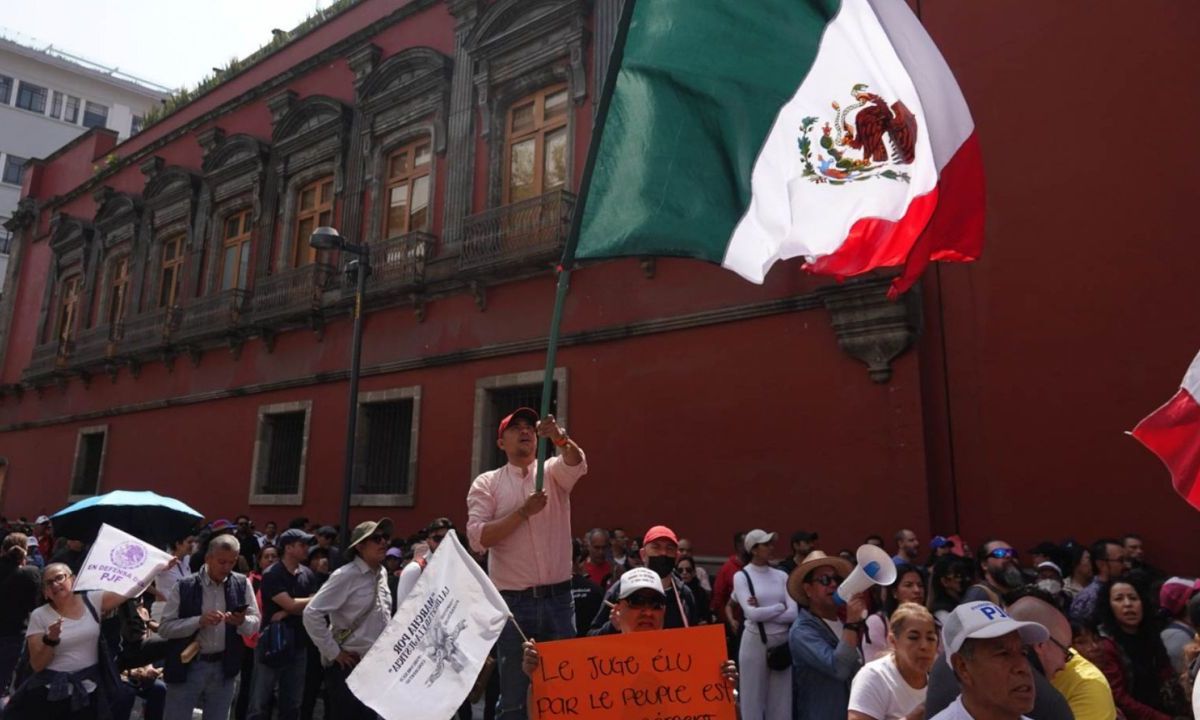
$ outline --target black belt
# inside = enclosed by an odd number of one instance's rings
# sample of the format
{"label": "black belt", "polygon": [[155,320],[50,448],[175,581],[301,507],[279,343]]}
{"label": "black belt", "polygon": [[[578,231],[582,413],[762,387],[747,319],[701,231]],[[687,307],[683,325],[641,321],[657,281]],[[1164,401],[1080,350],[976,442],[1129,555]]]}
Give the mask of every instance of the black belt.
{"label": "black belt", "polygon": [[223,652],[214,652],[216,653],[201,654],[197,656],[197,659],[203,662],[220,662],[224,659],[225,653]]}
{"label": "black belt", "polygon": [[553,597],[564,594],[570,594],[572,583],[569,579],[558,583],[537,586],[520,590],[507,590],[501,591],[502,596],[510,596],[516,598],[532,598],[536,599]]}

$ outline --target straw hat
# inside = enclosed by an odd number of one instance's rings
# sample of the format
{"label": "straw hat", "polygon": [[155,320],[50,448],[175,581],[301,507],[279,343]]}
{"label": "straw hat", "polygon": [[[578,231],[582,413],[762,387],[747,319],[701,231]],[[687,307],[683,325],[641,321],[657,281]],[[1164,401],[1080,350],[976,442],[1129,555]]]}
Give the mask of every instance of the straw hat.
{"label": "straw hat", "polygon": [[824,566],[831,566],[844,578],[848,576],[852,570],[851,564],[843,558],[836,556],[829,556],[819,550],[814,550],[805,557],[804,561],[793,570],[789,577],[787,586],[789,594],[801,606],[808,606],[809,600],[802,581],[810,572],[819,567]]}

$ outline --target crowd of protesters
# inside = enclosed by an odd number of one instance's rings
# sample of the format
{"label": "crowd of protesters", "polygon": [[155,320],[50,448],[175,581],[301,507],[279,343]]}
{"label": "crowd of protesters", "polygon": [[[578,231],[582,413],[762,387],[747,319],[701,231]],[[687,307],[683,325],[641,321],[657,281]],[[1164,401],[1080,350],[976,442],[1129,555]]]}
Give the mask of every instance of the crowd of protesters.
{"label": "crowd of protesters", "polygon": [[[340,529],[299,517],[282,528],[268,520],[259,531],[248,516],[213,522],[165,547],[173,559],[143,596],[130,600],[105,592],[73,592],[89,539],[56,538],[49,518],[5,523],[0,556],[0,680],[7,718],[127,720],[135,711],[147,720],[187,720],[198,707],[208,720],[312,719],[320,703],[325,718],[375,718],[347,687],[346,679],[414,587],[427,561],[451,532],[483,564],[514,615],[497,644],[475,690],[456,716],[470,719],[473,702],[483,701],[485,718],[525,718],[530,674],[539,641],[710,624],[724,625],[731,662],[720,670],[736,686],[743,720],[1081,719],[1171,720],[1194,717],[1190,699],[1200,665],[1200,583],[1157,571],[1136,534],[1091,544],[1043,542],[1023,553],[1000,539],[989,539],[972,551],[957,535],[924,542],[910,528],[864,540],[894,553],[895,581],[843,599],[837,590],[854,571],[857,556],[848,550],[825,554],[817,532],[796,530],[782,559],[776,533],[758,529],[734,533],[732,554],[711,572],[696,561],[691,542],[663,523],[642,533],[619,527],[571,531],[569,497],[588,470],[583,451],[553,419],[523,408],[501,421],[496,438],[509,463],[476,479],[467,498],[468,524],[460,531],[444,516],[403,537],[387,518],[358,524],[339,547]],[[547,463],[544,489],[534,489],[537,436],[549,438],[559,450]]]}

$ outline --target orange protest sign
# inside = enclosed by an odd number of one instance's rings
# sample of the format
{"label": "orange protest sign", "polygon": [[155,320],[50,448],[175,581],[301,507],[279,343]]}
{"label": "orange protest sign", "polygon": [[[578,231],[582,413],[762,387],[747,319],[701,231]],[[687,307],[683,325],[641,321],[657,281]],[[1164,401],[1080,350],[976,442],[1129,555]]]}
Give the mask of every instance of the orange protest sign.
{"label": "orange protest sign", "polygon": [[710,625],[690,628],[620,634],[541,643],[537,645],[541,663],[533,673],[530,717],[536,720],[557,720],[565,718],[587,718],[591,720],[736,720],[733,688],[720,673],[727,656],[722,625]]}

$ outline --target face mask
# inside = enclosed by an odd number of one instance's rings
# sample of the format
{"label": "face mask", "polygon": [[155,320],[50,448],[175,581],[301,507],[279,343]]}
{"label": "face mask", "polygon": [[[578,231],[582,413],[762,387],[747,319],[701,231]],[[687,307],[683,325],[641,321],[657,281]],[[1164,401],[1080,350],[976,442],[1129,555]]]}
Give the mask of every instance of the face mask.
{"label": "face mask", "polygon": [[646,567],[653,571],[662,578],[669,576],[674,571],[675,562],[675,558],[663,555],[664,556],[655,556],[649,557],[646,561]]}
{"label": "face mask", "polygon": [[1063,586],[1062,582],[1054,579],[1046,578],[1039,580],[1036,584],[1037,587],[1053,595],[1056,595],[1062,592]]}

